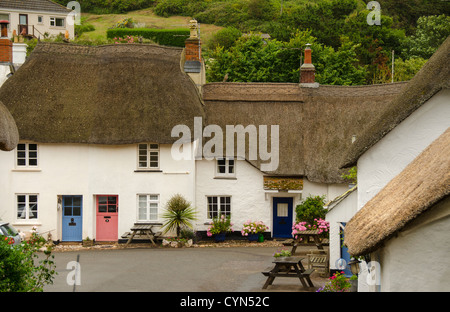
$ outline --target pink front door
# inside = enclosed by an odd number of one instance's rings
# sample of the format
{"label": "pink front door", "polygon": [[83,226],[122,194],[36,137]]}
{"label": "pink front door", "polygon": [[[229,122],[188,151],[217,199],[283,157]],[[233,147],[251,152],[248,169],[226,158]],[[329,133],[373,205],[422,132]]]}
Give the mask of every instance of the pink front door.
{"label": "pink front door", "polygon": [[98,195],[96,201],[96,241],[118,241],[118,195]]}

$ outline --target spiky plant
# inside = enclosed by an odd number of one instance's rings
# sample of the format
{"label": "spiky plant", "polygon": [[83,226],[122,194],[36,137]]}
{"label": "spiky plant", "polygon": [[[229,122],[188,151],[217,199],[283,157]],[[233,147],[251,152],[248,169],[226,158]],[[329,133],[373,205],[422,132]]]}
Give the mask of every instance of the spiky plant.
{"label": "spiky plant", "polygon": [[164,234],[172,230],[176,230],[177,238],[181,237],[180,236],[182,226],[183,227],[187,227],[192,229],[193,227],[191,221],[196,220],[195,213],[196,215],[195,209],[191,207],[191,203],[185,199],[182,195],[176,194],[170,198],[166,205],[166,211],[162,216],[166,221],[163,226],[164,230]]}

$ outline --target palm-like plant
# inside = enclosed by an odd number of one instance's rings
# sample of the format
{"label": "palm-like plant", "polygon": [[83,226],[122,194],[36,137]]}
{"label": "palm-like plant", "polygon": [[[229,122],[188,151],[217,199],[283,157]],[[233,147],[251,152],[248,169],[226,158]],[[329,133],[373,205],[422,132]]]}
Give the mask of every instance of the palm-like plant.
{"label": "palm-like plant", "polygon": [[165,228],[164,233],[166,233],[172,230],[176,230],[177,238],[181,237],[180,236],[181,228],[184,226],[191,228],[193,228],[191,221],[196,220],[195,214],[196,214],[194,207],[192,209],[190,202],[185,199],[182,195],[176,194],[169,199],[166,206],[166,211],[162,217],[167,220],[162,227]]}

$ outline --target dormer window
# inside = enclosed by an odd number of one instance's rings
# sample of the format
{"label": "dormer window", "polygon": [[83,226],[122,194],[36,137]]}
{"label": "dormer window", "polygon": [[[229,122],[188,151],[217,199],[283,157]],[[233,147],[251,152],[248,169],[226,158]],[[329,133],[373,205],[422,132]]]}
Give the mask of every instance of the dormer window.
{"label": "dormer window", "polygon": [[142,144],[138,144],[138,168],[141,169],[159,169],[159,144],[151,143],[140,143]]}
{"label": "dormer window", "polygon": [[219,177],[235,177],[235,160],[232,158],[218,158],[216,162],[216,176]]}
{"label": "dormer window", "polygon": [[38,149],[37,144],[33,143],[20,143],[17,145],[16,160],[16,166],[19,167],[37,167],[38,165]]}

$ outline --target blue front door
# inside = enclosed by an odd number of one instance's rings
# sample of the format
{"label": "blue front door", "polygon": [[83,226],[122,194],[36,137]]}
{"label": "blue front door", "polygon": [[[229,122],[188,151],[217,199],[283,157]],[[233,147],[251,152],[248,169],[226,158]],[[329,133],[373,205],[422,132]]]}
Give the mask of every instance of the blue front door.
{"label": "blue front door", "polygon": [[273,197],[273,237],[284,238],[292,238],[293,213],[293,198],[287,197]]}
{"label": "blue front door", "polygon": [[63,202],[62,233],[62,241],[82,241],[82,196],[63,196]]}

